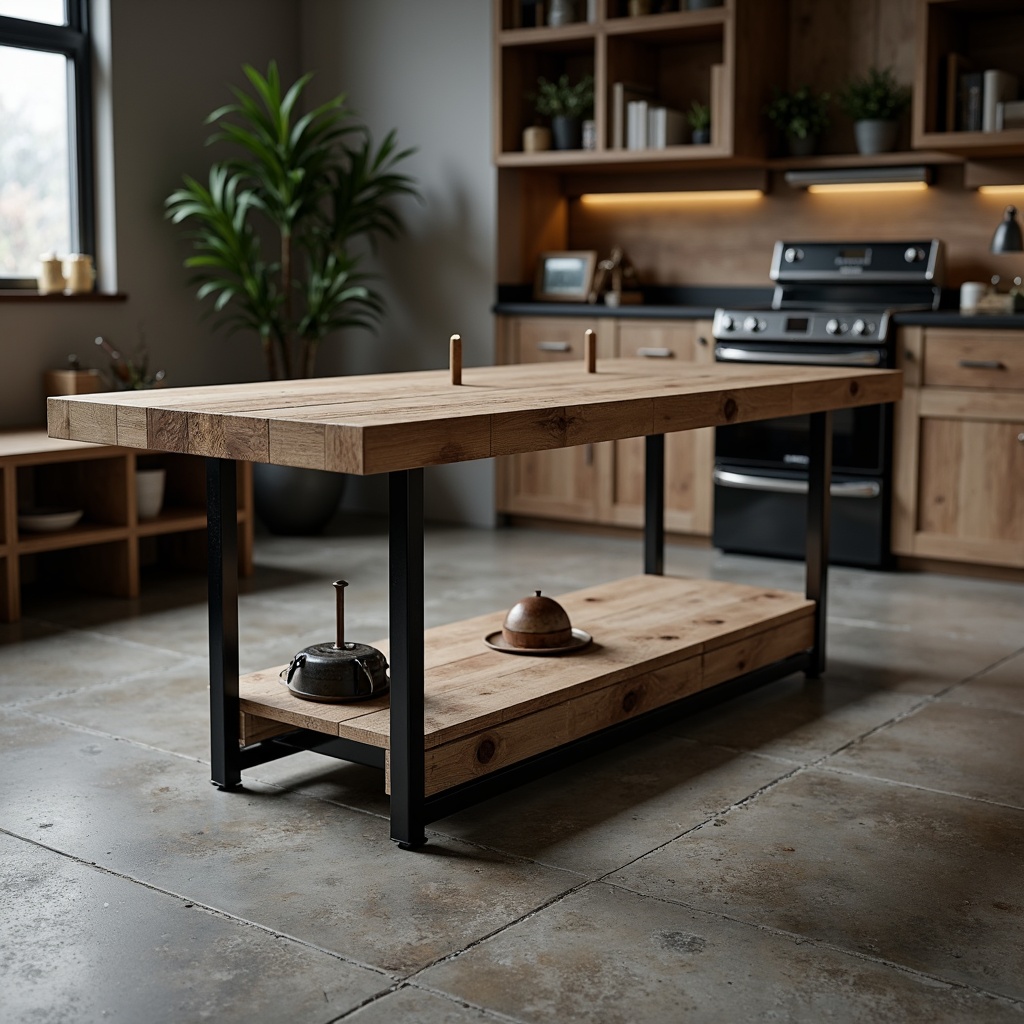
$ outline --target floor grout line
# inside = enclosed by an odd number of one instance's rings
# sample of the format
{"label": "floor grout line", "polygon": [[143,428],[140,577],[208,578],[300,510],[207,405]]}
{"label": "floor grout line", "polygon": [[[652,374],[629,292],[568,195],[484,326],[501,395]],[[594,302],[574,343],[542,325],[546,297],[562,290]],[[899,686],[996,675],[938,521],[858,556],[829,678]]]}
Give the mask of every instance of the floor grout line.
{"label": "floor grout line", "polygon": [[196,908],[205,913],[236,923],[250,927],[279,939],[283,939],[322,953],[342,962],[365,969],[396,981],[399,976],[374,965],[366,963],[258,922],[225,911],[196,899],[88,860],[0,826],[0,834],[28,844],[105,875],[138,885],[148,890],[180,901],[189,909]]}
{"label": "floor grout line", "polygon": [[867,772],[853,770],[841,766],[819,765],[820,769],[836,775],[868,780],[891,786],[939,795],[1018,812],[1024,812],[1024,805],[1017,805],[987,798],[974,796],[966,793],[930,787],[920,784],[873,775]]}
{"label": "floor grout line", "polygon": [[659,894],[648,893],[628,886],[620,882],[602,880],[601,884],[647,899],[685,908],[700,915],[729,922],[758,931],[790,939],[798,943],[831,950],[870,963],[885,967],[908,975],[994,999],[1011,1006],[1024,1008],[1024,999],[1004,995],[981,987],[950,979],[938,974],[920,970],[880,956],[875,956],[831,942],[771,925],[749,920],[719,911],[711,910]]}

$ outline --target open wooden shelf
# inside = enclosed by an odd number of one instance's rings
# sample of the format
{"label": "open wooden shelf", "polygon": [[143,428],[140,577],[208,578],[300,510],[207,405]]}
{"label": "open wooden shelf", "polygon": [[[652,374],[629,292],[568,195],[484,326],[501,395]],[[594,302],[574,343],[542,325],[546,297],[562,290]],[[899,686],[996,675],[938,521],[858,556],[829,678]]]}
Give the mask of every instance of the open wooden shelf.
{"label": "open wooden shelf", "polygon": [[[575,626],[594,635],[594,644],[568,656],[517,656],[487,649],[483,637],[502,627],[503,611],[428,630],[425,635],[425,731],[427,796],[477,778],[812,647],[815,603],[795,594],[715,581],[641,575],[557,597]],[[280,681],[281,666],[241,677],[242,743],[250,743],[300,727],[386,749],[390,746],[390,716],[388,696],[356,703],[324,704],[295,698]],[[372,644],[388,653],[387,640]]]}
{"label": "open wooden shelf", "polygon": [[[48,437],[44,430],[31,428],[0,433],[0,622],[20,619],[22,582],[32,575],[32,557],[61,553],[62,579],[114,596],[137,597],[140,589],[141,539],[194,533],[206,530],[204,459],[186,455],[138,452],[130,449]],[[84,508],[85,514],[76,526],[56,532],[31,532],[18,527],[18,510],[37,503]],[[164,508],[154,519],[138,519],[134,479],[138,468],[160,466],[167,470]],[[244,463],[239,476],[239,565],[243,576],[252,572],[253,517],[251,467]]]}

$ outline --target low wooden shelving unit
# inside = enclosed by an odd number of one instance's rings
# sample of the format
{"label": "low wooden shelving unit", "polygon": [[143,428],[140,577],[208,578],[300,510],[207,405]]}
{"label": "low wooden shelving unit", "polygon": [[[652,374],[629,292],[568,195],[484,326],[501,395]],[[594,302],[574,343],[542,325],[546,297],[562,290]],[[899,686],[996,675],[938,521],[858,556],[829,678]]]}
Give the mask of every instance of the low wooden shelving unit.
{"label": "low wooden shelving unit", "polygon": [[[21,617],[21,584],[59,570],[61,582],[114,596],[131,598],[139,595],[142,567],[150,556],[157,557],[159,546],[173,546],[172,558],[205,568],[206,495],[203,459],[185,455],[140,452],[130,449],[50,438],[42,428],[0,431],[0,477],[3,499],[0,503],[0,621],[13,622]],[[36,532],[19,529],[18,513],[40,505],[82,508],[85,514],[75,526],[54,532]],[[239,571],[243,576],[252,572],[253,524],[251,466],[241,466],[239,493]],[[167,475],[163,508],[155,518],[139,520],[134,477],[140,468],[165,468]],[[37,564],[41,558],[51,563],[46,567]]]}

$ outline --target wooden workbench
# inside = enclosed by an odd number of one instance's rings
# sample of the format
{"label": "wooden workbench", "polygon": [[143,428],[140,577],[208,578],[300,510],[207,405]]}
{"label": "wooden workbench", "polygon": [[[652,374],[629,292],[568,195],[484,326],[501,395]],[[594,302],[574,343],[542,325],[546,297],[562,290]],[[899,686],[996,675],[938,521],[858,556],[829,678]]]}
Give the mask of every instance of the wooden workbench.
{"label": "wooden workbench", "polygon": [[[609,736],[620,736],[691,694],[731,681],[758,682],[800,669],[816,675],[823,666],[832,410],[897,400],[902,376],[896,371],[817,367],[653,366],[646,360],[600,361],[592,374],[581,365],[529,365],[466,369],[458,387],[439,371],[50,398],[49,430],[53,437],[206,456],[210,555],[212,763],[214,783],[226,789],[237,787],[242,769],[305,748],[385,768],[392,804],[392,838],[407,848],[424,842],[424,825],[520,779],[565,762]],[[647,437],[644,575],[559,597],[575,625],[595,635],[593,646],[563,658],[509,656],[486,648],[481,638],[501,626],[505,609],[423,633],[422,469],[427,466],[634,437]],[[269,462],[358,474],[390,474],[390,639],[377,641],[391,661],[391,698],[330,706],[296,699],[278,682],[280,665],[238,680],[235,521],[222,513],[235,501],[234,460]],[[662,577],[665,432],[811,413],[807,594],[801,595],[717,582]]]}

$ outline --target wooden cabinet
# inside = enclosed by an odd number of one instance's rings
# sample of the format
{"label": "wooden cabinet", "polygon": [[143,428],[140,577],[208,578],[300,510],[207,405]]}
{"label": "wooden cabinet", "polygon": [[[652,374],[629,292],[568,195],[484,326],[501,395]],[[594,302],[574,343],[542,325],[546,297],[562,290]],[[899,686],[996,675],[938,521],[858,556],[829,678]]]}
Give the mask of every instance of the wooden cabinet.
{"label": "wooden cabinet", "polygon": [[[499,460],[498,511],[507,514],[603,525],[638,527],[643,523],[644,470],[644,445],[642,437],[619,441],[518,455]],[[583,373],[583,340],[588,328],[596,331],[599,357],[632,357],[663,361],[667,369],[681,362],[713,362],[710,321],[663,321],[580,317],[519,317],[499,319],[499,362],[578,361]],[[710,536],[714,430],[706,429],[669,434],[666,441],[666,529],[673,532]]]}
{"label": "wooden cabinet", "polygon": [[906,388],[897,413],[893,535],[893,551],[902,555],[1024,568],[1024,332],[986,330],[981,326],[977,330],[905,328],[899,333]]}
{"label": "wooden cabinet", "polygon": [[[504,513],[581,522],[596,522],[598,508],[597,445],[587,445],[528,453],[499,460],[498,485],[498,510]],[[612,356],[613,321],[607,319],[589,318],[528,317],[503,320],[498,361],[505,363],[548,363],[578,361],[583,374],[584,334],[588,328],[597,334],[598,356]]]}
{"label": "wooden cabinet", "polygon": [[[20,619],[22,583],[53,580],[53,588],[73,586],[119,597],[138,597],[142,568],[151,560],[205,567],[206,512],[204,459],[190,455],[138,453],[132,450],[49,438],[43,430],[28,429],[0,432],[0,622]],[[244,576],[252,572],[253,523],[251,466],[242,462],[239,479],[239,569]],[[139,518],[136,491],[136,473],[144,468],[163,468],[166,474],[164,500],[159,514],[150,519]],[[81,508],[83,517],[71,527],[53,532],[23,528],[18,515],[39,507]]]}
{"label": "wooden cabinet", "polygon": [[[673,433],[666,436],[666,471],[665,526],[671,532],[710,536],[713,493],[714,432],[711,427],[698,430]],[[661,362],[668,368],[681,362],[702,363],[714,361],[710,321],[670,321],[618,320],[615,353],[623,358],[643,358]],[[643,524],[644,484],[644,443],[642,438],[632,438],[604,445],[599,457],[600,497],[599,521],[610,524],[638,527]]]}
{"label": "wooden cabinet", "polygon": [[[1024,6],[1012,0],[919,0],[913,111],[913,143],[915,147],[957,151],[966,155],[998,155],[1019,156],[1024,145],[1024,127],[995,131],[969,130],[964,120],[961,76],[967,74],[983,75],[987,70],[1003,71],[1024,81]],[[983,106],[983,83],[977,101]]]}

